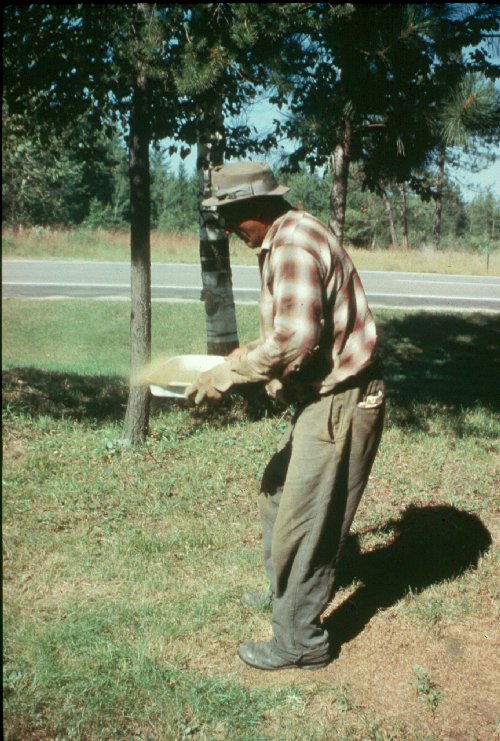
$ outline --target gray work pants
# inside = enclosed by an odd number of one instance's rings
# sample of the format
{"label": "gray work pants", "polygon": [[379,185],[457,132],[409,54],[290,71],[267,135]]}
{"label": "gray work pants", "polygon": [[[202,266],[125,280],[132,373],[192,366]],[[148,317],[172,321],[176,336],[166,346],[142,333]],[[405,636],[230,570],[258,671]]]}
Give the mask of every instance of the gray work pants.
{"label": "gray work pants", "polygon": [[[272,621],[276,652],[292,661],[303,658],[320,659],[329,655],[329,640],[327,632],[320,622],[320,615],[332,597],[336,568],[354,516],[367,482],[380,440],[383,425],[385,401],[375,408],[362,408],[357,405],[365,399],[366,388],[362,385],[329,395],[299,408],[264,474],[259,501],[263,532],[264,565],[273,593],[273,610]],[[383,381],[370,380],[370,395],[381,389],[385,393]]]}

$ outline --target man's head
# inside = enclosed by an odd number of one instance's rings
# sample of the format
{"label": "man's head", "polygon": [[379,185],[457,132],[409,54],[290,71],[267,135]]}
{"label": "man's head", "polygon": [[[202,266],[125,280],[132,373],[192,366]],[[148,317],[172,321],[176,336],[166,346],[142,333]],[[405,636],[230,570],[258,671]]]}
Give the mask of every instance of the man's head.
{"label": "man's head", "polygon": [[277,217],[289,210],[290,206],[282,197],[289,189],[278,184],[269,166],[264,163],[247,163],[243,162],[217,167],[212,171],[212,197],[203,201],[203,206],[217,207],[218,211],[224,220],[226,231],[236,233],[252,248],[259,247],[270,226]]}

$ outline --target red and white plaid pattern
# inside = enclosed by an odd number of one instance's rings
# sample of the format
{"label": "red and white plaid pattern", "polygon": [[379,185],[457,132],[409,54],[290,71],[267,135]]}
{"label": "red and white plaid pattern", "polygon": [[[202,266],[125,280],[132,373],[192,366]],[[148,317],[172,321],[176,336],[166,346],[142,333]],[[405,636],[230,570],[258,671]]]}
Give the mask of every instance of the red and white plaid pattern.
{"label": "red and white plaid pattern", "polygon": [[260,343],[243,358],[239,370],[250,380],[284,379],[314,386],[321,394],[329,393],[335,386],[358,373],[369,365],[373,358],[377,340],[375,324],[359,276],[348,254],[339,246],[333,233],[318,220],[304,211],[292,210],[276,220],[267,234],[260,250],[264,253],[261,275],[260,320]]}

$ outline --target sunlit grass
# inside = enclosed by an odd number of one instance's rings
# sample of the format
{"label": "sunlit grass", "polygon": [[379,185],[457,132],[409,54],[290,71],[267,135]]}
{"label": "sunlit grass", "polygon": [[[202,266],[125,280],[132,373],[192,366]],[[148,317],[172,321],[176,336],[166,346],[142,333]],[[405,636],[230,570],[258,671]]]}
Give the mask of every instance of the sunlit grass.
{"label": "sunlit grass", "polygon": [[[498,343],[499,320],[494,316],[417,314],[377,310],[389,394],[388,421],[369,486],[359,508],[331,619],[332,634],[343,650],[330,667],[316,674],[286,672],[270,676],[245,668],[235,655],[240,641],[269,637],[269,614],[246,612],[238,601],[243,590],[263,588],[257,496],[261,474],[287,423],[289,412],[259,400],[230,399],[214,409],[193,409],[180,403],[154,402],[150,436],[143,449],[132,451],[121,444],[127,387],[129,309],[124,303],[8,301],[3,304],[4,379],[3,417],[4,653],[4,734],[7,739],[266,739],[332,739],[332,727],[341,739],[404,739],[448,737],[457,723],[463,736],[493,737],[494,725],[488,703],[493,670],[489,664],[494,629],[498,566],[491,540],[498,525],[494,504],[497,493],[495,463],[500,433],[496,379],[488,361]],[[153,352],[203,352],[206,344],[202,305],[153,305]],[[241,342],[255,337],[258,321],[255,307],[237,307]],[[464,676],[472,685],[462,700]]]}

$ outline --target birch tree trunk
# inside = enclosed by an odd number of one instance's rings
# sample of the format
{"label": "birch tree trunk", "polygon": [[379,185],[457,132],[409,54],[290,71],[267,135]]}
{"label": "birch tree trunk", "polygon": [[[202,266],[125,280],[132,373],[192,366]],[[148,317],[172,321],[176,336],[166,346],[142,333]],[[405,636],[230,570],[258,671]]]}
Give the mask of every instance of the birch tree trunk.
{"label": "birch tree trunk", "polygon": [[211,195],[211,171],[213,167],[223,163],[223,136],[215,130],[210,137],[198,137],[197,168],[199,180],[200,248],[200,256],[202,279],[202,294],[200,299],[204,301],[206,320],[207,344],[208,354],[225,356],[239,345],[237,330],[229,251],[229,242],[216,211],[202,208],[201,201]]}
{"label": "birch tree trunk", "polygon": [[[130,194],[131,216],[131,319],[130,330],[131,370],[132,374],[151,359],[151,266],[150,243],[150,189],[149,148],[150,138],[149,123],[150,107],[147,73],[142,69],[137,75],[134,86],[131,115],[129,155],[130,159],[129,173],[131,190]],[[132,445],[139,445],[146,439],[149,429],[150,387],[140,387],[130,386],[125,422],[126,439]],[[148,4],[138,4],[138,11],[144,14],[148,12]]]}
{"label": "birch tree trunk", "polygon": [[343,246],[344,238],[346,201],[348,186],[348,178],[350,159],[350,153],[352,134],[352,121],[347,117],[344,121],[344,127],[341,141],[335,148],[330,158],[330,164],[332,172],[332,187],[330,199],[330,212],[328,226],[337,238],[340,245]]}

